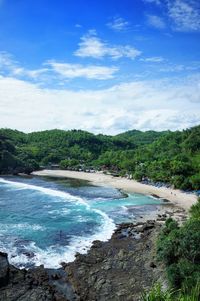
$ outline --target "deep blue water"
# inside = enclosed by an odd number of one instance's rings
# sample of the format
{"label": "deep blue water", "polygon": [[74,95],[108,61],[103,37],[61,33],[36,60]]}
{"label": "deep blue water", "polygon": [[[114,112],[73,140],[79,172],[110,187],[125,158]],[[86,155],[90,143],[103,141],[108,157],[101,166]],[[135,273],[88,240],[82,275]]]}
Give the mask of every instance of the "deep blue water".
{"label": "deep blue water", "polygon": [[159,204],[160,201],[144,195],[134,194],[124,197],[120,191],[112,188],[91,186],[86,182],[77,180],[67,179],[32,177],[28,178],[18,177],[4,177],[0,179],[0,250],[8,253],[11,263],[19,267],[28,267],[43,264],[47,267],[59,267],[60,262],[65,261],[72,261],[76,252],[85,253],[91,245],[92,241],[97,239],[105,241],[110,238],[117,223],[134,219],[142,212],[138,209],[146,210],[147,205]]}

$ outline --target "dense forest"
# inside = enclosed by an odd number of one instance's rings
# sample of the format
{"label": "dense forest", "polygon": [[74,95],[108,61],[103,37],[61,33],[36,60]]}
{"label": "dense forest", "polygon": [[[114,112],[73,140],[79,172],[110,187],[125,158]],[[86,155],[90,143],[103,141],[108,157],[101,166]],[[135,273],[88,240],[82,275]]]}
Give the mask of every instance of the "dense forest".
{"label": "dense forest", "polygon": [[167,183],[177,188],[192,190],[200,190],[200,125],[189,129],[175,132],[167,131],[160,132],[150,131],[145,132],[134,130],[123,133],[115,136],[97,135],[84,131],[78,130],[65,131],[61,130],[53,130],[37,132],[26,134],[17,130],[5,129],[0,129],[0,174],[12,173],[16,174],[20,172],[29,173],[40,168],[49,167],[55,164],[63,169],[82,170],[92,169],[109,171],[119,175],[128,175],[140,181]]}

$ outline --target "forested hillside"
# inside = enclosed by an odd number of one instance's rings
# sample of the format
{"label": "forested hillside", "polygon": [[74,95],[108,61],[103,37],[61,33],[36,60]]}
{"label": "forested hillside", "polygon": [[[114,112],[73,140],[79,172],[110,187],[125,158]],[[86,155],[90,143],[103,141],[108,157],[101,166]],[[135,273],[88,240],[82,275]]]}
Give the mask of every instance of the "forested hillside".
{"label": "forested hillside", "polygon": [[62,169],[81,169],[94,168],[98,169],[109,170],[122,175],[128,174],[139,180],[168,183],[173,185],[178,188],[198,190],[200,187],[200,125],[187,130],[172,132],[169,131],[161,132],[150,131],[144,132],[133,130],[115,136],[97,135],[84,131],[78,130],[65,131],[61,130],[54,130],[37,132],[26,134],[15,130],[5,129],[0,129],[0,173],[17,173],[22,171],[28,173],[39,168],[39,166],[50,166],[53,164],[59,164]]}

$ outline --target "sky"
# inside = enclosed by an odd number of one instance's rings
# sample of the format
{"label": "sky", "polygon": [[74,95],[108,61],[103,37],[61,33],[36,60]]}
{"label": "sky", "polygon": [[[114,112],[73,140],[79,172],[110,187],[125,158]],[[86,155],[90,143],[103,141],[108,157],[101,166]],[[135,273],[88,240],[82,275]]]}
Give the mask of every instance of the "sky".
{"label": "sky", "polygon": [[188,128],[200,124],[200,0],[62,0],[0,0],[0,127],[17,129],[26,132],[37,131],[57,128],[66,130],[73,129],[80,129],[96,133],[101,133],[113,135],[132,129],[144,130],[178,130]]}

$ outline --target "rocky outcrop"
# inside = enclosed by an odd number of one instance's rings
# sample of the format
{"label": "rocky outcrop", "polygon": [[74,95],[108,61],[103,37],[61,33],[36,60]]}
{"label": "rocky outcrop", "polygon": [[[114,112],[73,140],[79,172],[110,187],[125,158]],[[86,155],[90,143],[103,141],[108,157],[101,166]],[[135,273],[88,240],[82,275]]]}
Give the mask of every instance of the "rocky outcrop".
{"label": "rocky outcrop", "polygon": [[5,253],[0,252],[0,288],[8,284],[9,276],[9,265],[7,257],[7,254]]}
{"label": "rocky outcrop", "polygon": [[[1,269],[0,270],[0,301],[62,301],[77,300],[76,294],[74,294],[70,284],[67,282],[65,270],[61,269],[55,270],[46,269],[42,266],[29,270],[20,270],[14,267],[7,262],[7,265],[5,265],[5,257],[7,261],[7,255],[0,253],[0,267],[6,267]],[[8,272],[6,275],[6,270]]]}
{"label": "rocky outcrop", "polygon": [[65,269],[69,279],[81,300],[115,301],[119,300],[134,301],[140,300],[141,292],[146,288],[150,288],[153,282],[163,277],[163,272],[162,267],[157,267],[155,260],[155,238],[161,226],[152,221],[146,223],[126,224],[120,225],[108,242],[103,243],[99,241],[95,241],[91,249],[87,255],[77,254],[76,259],[73,263],[66,264]]}
{"label": "rocky outcrop", "polygon": [[165,281],[163,267],[156,262],[156,251],[155,244],[156,238],[165,220],[169,217],[174,217],[181,223],[186,217],[186,213],[182,210],[175,209],[164,213],[160,213],[156,221],[150,220],[146,222],[128,223],[120,224],[109,241],[105,242],[95,241],[87,255],[77,254],[74,262],[68,264],[63,263],[61,269],[46,269],[42,266],[28,270],[20,270],[9,264],[5,253],[0,253],[0,301],[130,301],[139,301],[143,290],[151,287],[153,282],[158,280]]}

